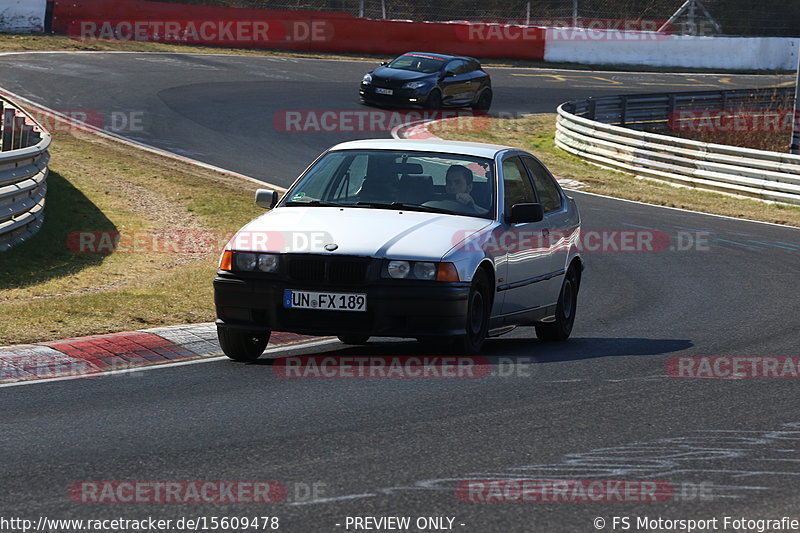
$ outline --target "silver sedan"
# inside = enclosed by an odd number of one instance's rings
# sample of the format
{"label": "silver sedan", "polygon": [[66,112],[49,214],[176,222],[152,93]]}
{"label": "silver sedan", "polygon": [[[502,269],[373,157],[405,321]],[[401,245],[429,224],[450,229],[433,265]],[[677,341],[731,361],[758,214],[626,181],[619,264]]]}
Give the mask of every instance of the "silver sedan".
{"label": "silver sedan", "polygon": [[326,151],[298,178],[280,201],[275,191],[258,190],[255,202],[270,210],[245,226],[232,238],[224,250],[214,283],[219,341],[226,355],[235,360],[252,360],[262,355],[272,331],[338,336],[344,343],[363,344],[372,336],[407,337],[448,346],[460,353],[478,353],[487,337],[502,334],[518,326],[534,326],[540,340],[565,340],[572,331],[583,264],[578,248],[580,217],[574,200],[566,195],[546,167],[531,154],[511,147],[449,141],[409,140],[362,140],[339,144]]}

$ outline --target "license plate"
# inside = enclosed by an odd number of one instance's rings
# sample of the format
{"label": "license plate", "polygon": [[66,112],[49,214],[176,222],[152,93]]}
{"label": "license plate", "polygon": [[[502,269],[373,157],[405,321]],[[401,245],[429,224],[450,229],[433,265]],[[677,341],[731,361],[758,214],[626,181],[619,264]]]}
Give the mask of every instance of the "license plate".
{"label": "license plate", "polygon": [[388,95],[392,95],[393,94],[393,90],[391,89],[380,88],[376,88],[375,91],[378,94]]}
{"label": "license plate", "polygon": [[316,292],[285,289],[283,303],[285,308],[324,310],[349,311],[366,311],[367,294],[342,293]]}

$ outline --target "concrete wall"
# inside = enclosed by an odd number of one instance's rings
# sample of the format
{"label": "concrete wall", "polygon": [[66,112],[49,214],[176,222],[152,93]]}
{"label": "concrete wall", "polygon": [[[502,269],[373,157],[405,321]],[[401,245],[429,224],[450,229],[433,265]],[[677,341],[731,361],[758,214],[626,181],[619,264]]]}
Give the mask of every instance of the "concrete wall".
{"label": "concrete wall", "polygon": [[651,32],[617,32],[610,30],[548,29],[546,33],[545,62],[570,62],[587,64],[650,65],[648,66],[756,70],[792,70],[797,68],[800,39],[792,38],[696,37],[658,34]]}
{"label": "concrete wall", "polygon": [[0,3],[0,32],[42,32],[44,27],[46,0],[2,0]]}

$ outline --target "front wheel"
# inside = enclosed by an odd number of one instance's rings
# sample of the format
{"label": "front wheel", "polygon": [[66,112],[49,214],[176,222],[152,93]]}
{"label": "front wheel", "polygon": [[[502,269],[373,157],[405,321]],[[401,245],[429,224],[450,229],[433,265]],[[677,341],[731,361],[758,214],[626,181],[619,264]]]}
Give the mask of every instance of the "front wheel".
{"label": "front wheel", "polygon": [[456,353],[469,354],[476,354],[481,350],[488,333],[489,318],[491,305],[491,297],[489,277],[483,270],[479,270],[473,280],[467,303],[466,334],[459,336],[454,339],[453,347]]}
{"label": "front wheel", "polygon": [[563,341],[569,338],[574,324],[577,301],[577,297],[579,284],[575,269],[570,268],[567,273],[563,282],[556,309],[555,322],[535,326],[537,337],[543,341]]}
{"label": "front wheel", "polygon": [[437,89],[435,89],[430,92],[425,102],[425,108],[430,109],[437,110],[441,108],[442,104],[442,97],[441,92]]}
{"label": "front wheel", "polygon": [[259,358],[263,353],[268,343],[271,333],[270,331],[236,329],[218,325],[217,328],[218,339],[224,354],[231,359],[237,361],[253,361]]}

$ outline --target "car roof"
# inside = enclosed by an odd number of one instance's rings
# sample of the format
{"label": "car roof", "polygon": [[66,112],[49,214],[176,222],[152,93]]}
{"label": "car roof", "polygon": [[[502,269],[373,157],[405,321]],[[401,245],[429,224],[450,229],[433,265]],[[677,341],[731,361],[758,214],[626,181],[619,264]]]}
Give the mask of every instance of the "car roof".
{"label": "car roof", "polygon": [[344,142],[331,147],[330,151],[351,150],[391,150],[448,153],[488,158],[493,158],[501,151],[515,149],[507,146],[481,143],[432,139],[367,139]]}
{"label": "car roof", "polygon": [[475,61],[479,63],[481,62],[476,59],[468,56],[460,56],[445,54],[426,52],[412,51],[404,53],[400,56],[412,54],[425,55],[445,60],[458,59],[468,60]]}

